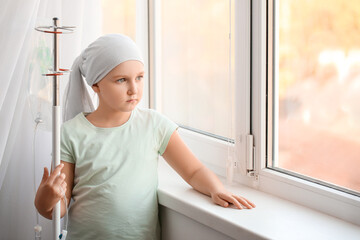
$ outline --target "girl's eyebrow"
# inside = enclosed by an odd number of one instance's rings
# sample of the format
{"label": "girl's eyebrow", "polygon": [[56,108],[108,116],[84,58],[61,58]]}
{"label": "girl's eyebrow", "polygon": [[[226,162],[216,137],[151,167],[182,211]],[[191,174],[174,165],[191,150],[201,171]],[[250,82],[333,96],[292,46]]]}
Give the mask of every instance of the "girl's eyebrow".
{"label": "girl's eyebrow", "polygon": [[[117,75],[112,78],[126,77],[130,77],[126,75]],[[137,75],[144,74],[144,71],[142,71],[137,74]]]}

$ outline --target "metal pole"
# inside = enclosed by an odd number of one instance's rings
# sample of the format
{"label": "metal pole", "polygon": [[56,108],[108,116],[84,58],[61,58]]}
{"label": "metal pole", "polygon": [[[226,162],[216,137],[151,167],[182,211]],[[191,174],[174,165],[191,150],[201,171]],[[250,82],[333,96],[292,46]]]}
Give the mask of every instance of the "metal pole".
{"label": "metal pole", "polygon": [[[52,164],[54,170],[60,163],[60,122],[59,89],[59,76],[55,75],[53,79],[53,95],[52,128],[52,146],[53,152],[52,157],[53,155]],[[58,240],[59,239],[60,231],[60,200],[55,206],[53,210],[52,220],[53,224],[53,239]],[[59,38],[58,34],[54,33],[54,71],[57,72],[59,71],[59,41],[58,43]],[[59,22],[58,18],[53,18],[54,24],[54,32],[58,31],[56,27],[57,27]]]}

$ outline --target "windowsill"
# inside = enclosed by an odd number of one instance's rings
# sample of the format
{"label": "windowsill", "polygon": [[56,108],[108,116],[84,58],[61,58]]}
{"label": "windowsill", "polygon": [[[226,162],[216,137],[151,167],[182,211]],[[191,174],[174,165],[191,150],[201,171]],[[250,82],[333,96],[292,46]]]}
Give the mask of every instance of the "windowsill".
{"label": "windowsill", "polygon": [[[224,208],[214,204],[209,197],[199,193],[193,189],[160,157],[159,164],[159,186],[158,190],[159,202],[161,205],[171,209],[224,234],[236,239],[239,237],[239,231],[254,238],[275,239],[357,239],[360,235],[360,226],[355,225],[313,210],[236,183],[232,184],[231,186],[224,184],[228,190],[234,193],[245,197],[254,202],[257,207],[251,210],[241,210],[229,208]],[[223,178],[220,178],[223,183],[225,182]]]}

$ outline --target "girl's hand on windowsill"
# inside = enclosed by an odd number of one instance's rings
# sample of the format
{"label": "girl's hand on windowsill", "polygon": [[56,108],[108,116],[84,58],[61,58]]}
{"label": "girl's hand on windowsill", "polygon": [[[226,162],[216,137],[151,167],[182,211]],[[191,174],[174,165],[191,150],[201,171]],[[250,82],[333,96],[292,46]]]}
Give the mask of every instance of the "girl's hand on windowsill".
{"label": "girl's hand on windowsill", "polygon": [[256,205],[250,201],[245,198],[231,193],[224,189],[219,191],[213,192],[210,193],[212,199],[214,203],[219,205],[223,207],[227,207],[231,204],[233,204],[239,209],[243,209],[244,207],[248,209],[251,209],[256,207]]}

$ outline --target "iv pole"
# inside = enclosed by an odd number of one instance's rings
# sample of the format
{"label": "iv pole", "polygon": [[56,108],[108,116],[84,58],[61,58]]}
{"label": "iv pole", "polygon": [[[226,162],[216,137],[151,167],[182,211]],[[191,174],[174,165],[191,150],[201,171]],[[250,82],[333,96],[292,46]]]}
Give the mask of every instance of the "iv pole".
{"label": "iv pole", "polygon": [[[53,20],[53,26],[44,26],[36,27],[35,30],[42,32],[54,34],[53,44],[54,44],[54,66],[52,73],[48,74],[42,74],[45,76],[53,76],[53,96],[52,119],[52,164],[54,170],[60,163],[60,139],[61,111],[59,89],[59,76],[63,75],[64,72],[69,72],[69,69],[63,69],[59,68],[59,34],[72,33],[75,27],[70,26],[66,26],[58,27],[59,19],[55,17]],[[53,216],[52,220],[53,226],[53,239],[57,240],[61,239],[60,230],[60,200],[56,205],[53,210]]]}

